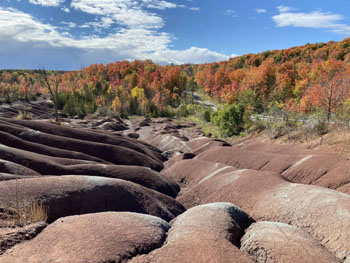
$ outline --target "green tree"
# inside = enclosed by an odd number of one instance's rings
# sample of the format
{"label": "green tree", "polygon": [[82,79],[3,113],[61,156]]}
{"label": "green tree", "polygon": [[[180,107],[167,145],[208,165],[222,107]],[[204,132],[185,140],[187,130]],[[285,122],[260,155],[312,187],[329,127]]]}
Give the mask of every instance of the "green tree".
{"label": "green tree", "polygon": [[218,127],[221,136],[226,137],[237,135],[242,131],[245,125],[246,116],[245,115],[245,106],[242,104],[228,104],[230,105],[225,105],[223,109],[212,112],[211,121]]}

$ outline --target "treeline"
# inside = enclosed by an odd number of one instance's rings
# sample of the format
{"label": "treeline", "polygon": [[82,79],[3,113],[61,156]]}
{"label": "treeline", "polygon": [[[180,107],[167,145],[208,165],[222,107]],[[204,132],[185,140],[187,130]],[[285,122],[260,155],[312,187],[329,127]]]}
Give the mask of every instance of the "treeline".
{"label": "treeline", "polygon": [[52,88],[54,97],[57,91],[57,102],[58,106],[65,113],[70,116],[78,116],[82,117],[88,114],[93,113],[97,110],[104,111],[111,111],[123,117],[129,114],[135,114],[144,115],[152,117],[169,115],[172,108],[176,108],[180,104],[180,99],[184,94],[188,78],[182,70],[180,66],[160,66],[149,60],[130,62],[126,61],[100,65],[95,64],[84,68],[78,71],[63,72],[43,70],[27,71],[3,71],[0,76],[0,91],[3,102],[10,103],[19,99],[29,100],[48,92],[48,88]]}
{"label": "treeline", "polygon": [[260,113],[275,109],[279,110],[310,113],[317,110],[324,111],[329,119],[330,115],[343,109],[343,106],[350,103],[350,38],[338,42],[330,42],[326,44],[309,44],[284,50],[267,51],[259,54],[250,54],[228,60],[223,62],[193,66],[192,71],[198,84],[202,86],[208,94],[228,103],[245,101],[249,105],[252,111]]}
{"label": "treeline", "polygon": [[34,99],[39,95],[47,93],[47,85],[59,89],[57,101],[61,109],[70,116],[82,116],[100,110],[112,111],[119,115],[138,114],[149,116],[165,116],[172,114],[171,110],[182,104],[189,93],[201,87],[206,93],[224,103],[242,104],[251,113],[257,113],[277,111],[311,113],[317,111],[323,111],[329,119],[334,113],[350,114],[350,39],[346,39],[340,42],[333,42],[318,44],[309,44],[284,50],[267,51],[259,54],[250,54],[234,58],[224,62],[197,65],[163,66],[158,65],[149,60],[131,62],[125,61],[101,65],[95,64],[76,71],[67,72],[47,71],[48,83],[39,81],[42,70],[27,71],[23,70],[16,70],[0,71],[0,102],[10,102],[20,99],[29,100]]}

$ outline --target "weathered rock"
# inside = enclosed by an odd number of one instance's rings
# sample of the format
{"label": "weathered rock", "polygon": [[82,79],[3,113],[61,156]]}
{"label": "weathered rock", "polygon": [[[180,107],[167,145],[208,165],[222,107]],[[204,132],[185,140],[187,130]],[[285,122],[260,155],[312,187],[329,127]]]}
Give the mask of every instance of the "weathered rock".
{"label": "weathered rock", "polygon": [[215,147],[226,146],[231,146],[230,144],[224,141],[217,139],[210,138],[206,137],[200,137],[187,142],[186,144],[191,150],[191,151],[197,155],[207,150]]}
{"label": "weathered rock", "polygon": [[7,182],[0,182],[0,208],[10,208],[16,207],[17,201],[23,206],[27,206],[34,202],[41,202],[46,209],[49,223],[61,217],[80,214],[97,212],[112,211],[128,211],[154,215],[169,221],[184,211],[184,207],[170,197],[160,193],[130,182],[124,180],[90,176],[57,176],[55,177],[45,177],[5,181]]}
{"label": "weathered rock", "polygon": [[172,225],[172,227],[169,231],[165,245],[159,249],[155,250],[148,255],[136,257],[129,262],[150,262],[175,262],[173,263],[184,262],[198,263],[207,262],[255,262],[248,256],[239,250],[237,246],[245,228],[249,226],[253,221],[250,217],[237,207],[228,203],[218,203],[200,206],[193,208],[176,218]]}
{"label": "weathered rock", "polygon": [[244,150],[236,147],[214,147],[198,155],[197,158],[207,161],[212,162],[217,162],[224,163],[228,165],[233,166],[239,169],[249,169],[267,171],[273,171],[281,173],[285,171],[299,160],[305,156],[282,155],[260,152],[256,152]]}
{"label": "weathered rock", "polygon": [[[309,155],[302,158],[282,174],[287,178],[293,182],[297,183],[306,184],[312,184],[318,180],[330,171],[340,165],[350,164],[350,162],[345,158],[339,156],[333,155]],[[348,177],[350,181],[350,177],[348,176]]]}
{"label": "weathered rock", "polygon": [[350,254],[350,196],[336,191],[320,187],[314,186],[295,184],[288,182],[278,173],[249,170],[239,170],[234,172],[217,175],[198,184],[182,195],[179,199],[186,207],[190,207],[194,205],[215,202],[230,202],[236,204],[257,220],[274,221],[286,223],[303,229],[324,246],[333,254],[341,260],[349,260]]}
{"label": "weathered rock", "polygon": [[39,177],[39,176],[20,175],[4,173],[0,173],[0,181],[16,180],[21,179],[26,179],[30,178]]}
{"label": "weathered rock", "polygon": [[5,160],[0,159],[0,172],[2,173],[6,173],[16,175],[40,175],[39,173],[22,165]]}
{"label": "weathered rock", "polygon": [[[28,240],[32,239],[38,235],[47,225],[45,222],[38,222],[33,224],[27,225],[23,227],[9,228],[0,228],[0,255],[2,254],[8,249],[12,247],[17,244],[21,243]],[[0,257],[0,263],[1,261],[1,255]]]}
{"label": "weathered rock", "polygon": [[180,161],[175,164],[169,168],[162,171],[163,175],[174,180],[178,182],[183,183],[189,186],[193,186],[197,184],[203,180],[206,180],[216,175],[237,170],[237,168],[220,163],[208,162],[200,159],[194,158],[196,159],[184,160]]}
{"label": "weathered rock", "polygon": [[[39,155],[39,156],[34,155],[29,152],[25,155],[17,151],[13,152],[16,161],[33,169],[33,170],[28,169],[23,166],[16,165],[14,166],[9,162],[6,167],[20,167],[14,171],[19,171],[14,176],[14,180],[17,175],[36,176],[41,174],[46,176],[53,175],[79,175],[100,176],[110,178],[122,179],[136,183],[153,190],[155,190],[170,196],[176,197],[180,187],[170,179],[165,177],[159,173],[147,167],[115,165],[93,164],[61,165],[52,161],[44,156]],[[70,161],[72,160],[68,159],[66,160]],[[0,169],[1,171],[6,169]]]}
{"label": "weathered rock", "polygon": [[4,132],[0,132],[0,143],[10,147],[19,149],[49,156],[54,157],[66,158],[83,160],[92,161],[102,163],[109,163],[101,159],[82,153],[74,151],[70,151],[44,145],[39,143],[35,143],[21,139],[11,134]]}
{"label": "weathered rock", "polygon": [[99,127],[99,128],[107,130],[116,131],[123,131],[128,129],[124,124],[113,122],[105,122],[97,127]]}
{"label": "weathered rock", "polygon": [[134,166],[113,165],[95,164],[84,164],[80,165],[74,165],[62,167],[61,168],[58,173],[61,175],[83,175],[100,176],[110,178],[122,179],[139,184],[150,189],[155,190],[164,194],[168,195],[172,197],[176,197],[180,189],[178,185],[170,179],[165,177],[158,172],[146,167]]}
{"label": "weathered rock", "polygon": [[131,138],[137,139],[141,136],[137,133],[128,133],[127,136]]}
{"label": "weathered rock", "polygon": [[[90,129],[76,129],[38,121],[15,120],[11,119],[0,118],[2,125],[0,125],[0,130],[5,131],[9,129],[9,125],[12,124],[12,131],[20,129],[25,132],[30,132],[35,134],[38,136],[44,136],[50,135],[52,139],[58,138],[52,136],[65,137],[68,141],[68,138],[88,142],[103,144],[113,146],[117,146],[129,149],[140,153],[145,154],[156,161],[164,161],[164,160],[160,153],[154,150],[146,144],[141,144],[134,140],[125,136],[113,136],[101,133],[96,132]],[[51,145],[45,142],[45,144],[50,146]],[[28,127],[26,129],[22,127]],[[5,123],[5,127],[3,126]],[[17,136],[19,135],[13,134]]]}
{"label": "weathered rock", "polygon": [[295,155],[304,155],[306,156],[314,154],[319,154],[317,151],[313,150],[305,149],[301,146],[293,144],[282,144],[267,142],[263,142],[255,139],[242,143],[237,146],[243,149],[251,151],[260,152],[270,153],[274,154]]}
{"label": "weathered rock", "polygon": [[[155,170],[160,171],[163,167],[161,161],[158,161],[145,154],[141,153],[129,148],[109,144],[97,143],[64,137],[53,135],[32,130],[25,128],[21,128],[9,125],[0,124],[0,129],[8,133],[13,133],[14,135],[26,140],[37,143],[43,143],[51,147],[63,149],[70,151],[76,151],[102,159],[113,164],[128,165],[136,165],[149,167]],[[50,157],[54,159],[58,157]]]}
{"label": "weathered rock", "polygon": [[146,142],[164,151],[173,150],[171,151],[187,152],[191,152],[191,150],[186,144],[186,140],[170,134],[160,134],[158,133],[147,137],[147,138],[142,139]]}
{"label": "weathered rock", "polygon": [[159,218],[147,215],[125,212],[106,212],[61,218],[49,226],[39,235],[34,239],[30,241],[16,246],[11,250],[0,256],[0,262],[15,262],[41,263],[60,262],[64,263],[71,262],[89,262],[93,263],[114,262],[118,263],[123,262],[139,254],[148,253],[162,245],[166,237],[166,233],[170,227],[167,222]]}
{"label": "weathered rock", "polygon": [[[350,194],[349,188],[350,180],[350,161],[345,161],[347,162],[341,163],[337,166],[312,183],[312,184],[338,190],[348,194]],[[324,165],[320,163],[320,167]]]}
{"label": "weathered rock", "polygon": [[193,159],[196,155],[192,153],[180,153],[182,154],[178,154],[169,159],[168,161],[164,163],[164,167],[163,171],[164,171],[168,169],[172,166],[178,162],[182,161],[183,160]]}
{"label": "weathered rock", "polygon": [[274,222],[265,222],[261,221],[251,225],[241,240],[241,249],[254,257],[257,263],[279,263],[302,262],[311,262],[326,263],[337,262],[342,262],[338,259],[302,230],[286,224]]}

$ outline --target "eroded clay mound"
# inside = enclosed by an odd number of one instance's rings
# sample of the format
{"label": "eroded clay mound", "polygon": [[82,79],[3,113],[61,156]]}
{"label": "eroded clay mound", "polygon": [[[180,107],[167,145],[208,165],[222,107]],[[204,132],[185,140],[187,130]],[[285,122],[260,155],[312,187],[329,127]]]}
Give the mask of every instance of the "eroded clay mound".
{"label": "eroded clay mound", "polygon": [[170,151],[187,152],[191,152],[191,150],[186,144],[186,140],[178,136],[167,133],[163,134],[157,134],[151,135],[144,139],[144,141],[162,150],[163,151],[167,151],[172,150]]}
{"label": "eroded clay mound", "polygon": [[164,163],[164,167],[163,171],[164,171],[170,168],[170,167],[183,160],[193,159],[196,155],[192,153],[180,153],[182,154],[178,154],[172,157],[166,162]]}
{"label": "eroded clay mound", "polygon": [[[303,158],[283,173],[285,177],[294,182],[305,184],[311,184],[322,185],[316,182],[323,179],[321,178],[325,176],[330,172],[338,167],[349,166],[350,162],[346,158],[334,155],[308,155]],[[340,175],[338,178],[334,177],[332,181],[336,185],[341,186],[339,185],[346,177],[350,182],[350,177],[348,173],[340,170],[335,172]],[[332,187],[334,185],[328,185],[335,189],[337,189]]]}
{"label": "eroded clay mound", "polygon": [[[72,151],[76,151],[96,157],[108,161],[113,162],[111,158],[107,154],[117,153],[126,150],[124,154],[128,155],[128,152],[134,153],[136,160],[139,154],[140,154],[159,163],[165,160],[161,154],[152,147],[128,137],[120,135],[119,136],[106,133],[96,132],[92,130],[84,129],[78,129],[51,124],[46,122],[36,121],[26,121],[6,119],[0,118],[0,130],[11,134],[28,141],[47,145],[56,148]],[[95,150],[92,149],[93,145],[95,145]]]}
{"label": "eroded clay mound", "polygon": [[[220,162],[241,169],[248,169],[277,172],[281,174],[286,178],[294,183],[307,184],[312,184],[330,188],[340,190],[342,186],[350,183],[350,175],[344,167],[350,166],[350,161],[343,157],[329,154],[321,154],[299,155],[270,153],[262,151],[258,151],[246,150],[239,147],[216,147],[207,150],[195,157],[210,162]],[[278,146],[277,148],[284,147]]]}
{"label": "eroded clay mound", "polygon": [[[26,241],[35,237],[47,226],[47,224],[43,222],[39,222],[31,224],[21,227],[8,227],[0,228],[0,255],[15,245]],[[0,263],[1,261],[1,255],[0,257]]]}
{"label": "eroded clay mound", "polygon": [[166,243],[159,249],[155,250],[148,255],[136,257],[131,262],[150,262],[175,262],[173,263],[184,262],[198,263],[207,262],[238,262],[236,263],[255,262],[248,255],[240,251],[237,246],[245,228],[249,226],[253,221],[249,216],[236,206],[228,203],[218,203],[200,206],[193,208],[176,218],[172,225],[172,227],[169,231]]}
{"label": "eroded clay mound", "polygon": [[318,179],[317,181],[313,182],[313,184],[337,190],[345,193],[350,194],[350,162],[345,162],[347,163],[342,163]]}
{"label": "eroded clay mound", "polygon": [[170,227],[167,222],[159,218],[147,215],[125,212],[106,212],[61,218],[49,226],[33,240],[16,246],[11,250],[0,256],[0,262],[37,263],[59,262],[63,263],[72,262],[89,262],[93,263],[112,262],[123,262],[139,254],[147,253],[161,246],[166,238],[166,233]]}
{"label": "eroded clay mound", "polygon": [[3,173],[11,174],[16,175],[39,175],[41,174],[37,172],[24,166],[20,165],[16,163],[5,160],[0,159],[0,171]]}
{"label": "eroded clay mound", "polygon": [[271,153],[276,154],[297,155],[307,155],[316,154],[315,150],[306,149],[299,145],[281,144],[276,143],[264,142],[257,140],[253,140],[255,139],[239,144],[238,147],[239,147],[246,150],[260,152]]}
{"label": "eroded clay mound", "polygon": [[179,191],[179,186],[170,179],[163,176],[159,173],[147,167],[135,166],[113,165],[108,165],[88,162],[83,160],[50,157],[3,146],[0,145],[0,158],[6,158],[18,163],[18,164],[2,160],[0,160],[0,167],[3,166],[2,171],[13,174],[13,179],[20,178],[24,176],[34,176],[43,175],[47,176],[52,175],[84,175],[99,176],[127,180],[168,195],[174,197],[175,197]]}
{"label": "eroded clay mound", "polygon": [[342,262],[334,256],[316,241],[310,237],[307,233],[302,230],[292,226],[282,223],[261,221],[251,225],[241,240],[241,249],[254,257],[257,263],[283,263],[300,262],[337,263]]}
{"label": "eroded clay mound", "polygon": [[345,260],[349,260],[350,252],[350,196],[336,191],[320,187],[290,183],[283,178],[280,174],[271,172],[265,172],[250,170],[239,170],[234,172],[217,175],[196,185],[182,195],[179,199],[186,207],[190,207],[194,205],[215,202],[230,202],[236,204],[252,216],[257,220],[284,222],[303,229],[324,246],[332,253],[340,259]]}
{"label": "eroded clay mound", "polygon": [[171,178],[175,181],[191,186],[195,185],[203,180],[208,179],[218,174],[229,172],[238,170],[237,168],[223,164],[223,163],[208,162],[197,158],[193,159],[187,160],[182,160],[167,169],[163,170],[162,173],[165,177]]}
{"label": "eroded clay mound", "polygon": [[[10,104],[12,105],[6,104],[1,104],[0,107],[0,115],[1,117],[12,118],[16,117],[19,115],[20,111],[31,115],[34,119],[41,118],[45,118],[45,119],[49,118],[54,117],[54,106],[52,102],[41,99],[42,100],[32,101],[34,102],[17,101]],[[62,117],[61,113],[60,116]]]}
{"label": "eroded clay mound", "polygon": [[180,189],[178,185],[170,179],[151,169],[146,167],[134,166],[113,165],[95,164],[80,164],[76,165],[65,166],[60,169],[58,174],[65,175],[84,175],[99,176],[108,178],[112,178],[121,179],[136,183],[148,188],[162,193],[168,195],[172,197],[176,197]]}
{"label": "eroded clay mound", "polygon": [[16,207],[18,200],[21,206],[25,207],[34,203],[42,203],[48,214],[48,222],[51,222],[61,217],[72,215],[96,212],[111,211],[128,211],[154,215],[169,221],[184,211],[183,207],[172,198],[158,192],[124,180],[90,176],[62,176],[58,177],[46,177],[25,179],[0,182],[0,208],[7,209]]}
{"label": "eroded clay mound", "polygon": [[268,171],[273,171],[281,173],[288,169],[291,166],[304,156],[281,155],[261,152],[257,152],[245,150],[235,147],[214,147],[198,155],[197,158],[207,161],[212,162],[220,162],[241,169],[248,169]]}
{"label": "eroded clay mound", "polygon": [[190,151],[197,155],[207,150],[215,147],[226,146],[231,146],[230,144],[222,140],[205,137],[200,137],[189,141],[185,144],[192,150]]}

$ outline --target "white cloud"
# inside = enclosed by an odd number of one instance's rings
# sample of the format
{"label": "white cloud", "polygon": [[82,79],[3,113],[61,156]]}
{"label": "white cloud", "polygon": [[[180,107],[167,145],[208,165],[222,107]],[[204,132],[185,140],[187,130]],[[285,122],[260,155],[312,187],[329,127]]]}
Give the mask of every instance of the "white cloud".
{"label": "white cloud", "polygon": [[298,27],[320,29],[328,29],[333,32],[341,34],[350,35],[350,25],[343,24],[339,22],[345,19],[343,15],[338,14],[326,13],[318,11],[315,11],[307,13],[301,13],[291,12],[292,8],[287,7],[283,6],[279,6],[278,9],[281,13],[272,17],[275,22],[277,27],[285,27],[289,26]]}
{"label": "white cloud", "polygon": [[286,6],[281,5],[276,8],[278,9],[280,13],[287,12],[295,10],[296,9]]}
{"label": "white cloud", "polygon": [[70,9],[66,7],[62,7],[61,10],[66,13],[70,13]]}
{"label": "white cloud", "polygon": [[[94,63],[105,63],[123,59],[152,59],[156,62],[161,63],[195,63],[210,62],[228,59],[228,56],[203,48],[192,47],[186,50],[170,50],[169,46],[173,38],[170,34],[154,30],[159,26],[151,27],[137,26],[138,24],[133,22],[106,36],[91,35],[78,38],[72,36],[67,32],[60,32],[61,28],[40,22],[31,15],[12,8],[0,8],[0,47],[10,47],[8,48],[0,48],[0,56],[4,57],[8,53],[10,49],[17,49],[13,53],[28,57],[31,53],[37,60],[39,56],[45,60],[65,59],[72,60],[67,54],[72,54],[75,58],[75,64],[78,61],[83,65]],[[101,27],[107,27],[116,21],[111,17],[103,16],[99,21]],[[76,27],[76,24],[69,22],[61,22],[71,28]],[[57,58],[57,55],[62,53],[61,57]],[[39,61],[38,65],[44,62]],[[40,54],[35,57],[34,54]],[[50,61],[54,63],[57,61]]]}
{"label": "white cloud", "polygon": [[236,12],[235,10],[229,10],[231,9],[227,10],[226,10],[224,14],[227,15],[229,15],[233,17],[237,17]]}
{"label": "white cloud", "polygon": [[174,8],[178,7],[178,5],[174,3],[165,1],[147,0],[142,0],[142,1],[148,9],[149,8],[159,9],[163,10],[169,8]]}
{"label": "white cloud", "polygon": [[[150,58],[161,63],[172,63],[177,64],[194,63],[198,64],[200,63],[213,62],[223,60],[228,60],[229,56],[216,52],[210,50],[205,48],[192,47],[185,50],[171,50],[167,49],[163,50],[159,50],[155,52],[147,58]],[[143,57],[144,60],[148,57]]]}
{"label": "white cloud", "polygon": [[30,3],[37,5],[47,6],[48,8],[48,6],[55,7],[59,6],[62,3],[66,1],[64,0],[29,0]]}
{"label": "white cloud", "polygon": [[77,26],[76,23],[72,22],[67,22],[64,21],[60,23],[64,25],[65,25],[69,28],[75,28]]}
{"label": "white cloud", "polygon": [[190,7],[189,9],[193,11],[200,11],[200,8],[198,7]]}
{"label": "white cloud", "polygon": [[100,32],[102,28],[103,29],[107,29],[111,27],[114,23],[114,22],[111,18],[107,17],[102,17],[100,21],[92,22],[88,22],[84,24],[79,26],[81,28],[88,28],[92,27],[96,30],[94,31]]}
{"label": "white cloud", "polygon": [[[74,0],[71,2],[71,6],[76,9],[86,13],[108,17],[114,20],[119,24],[132,28],[141,28],[157,29],[161,28],[164,24],[163,19],[158,15],[154,13],[149,12],[143,9],[137,1],[131,0],[98,0],[100,1],[92,0]],[[154,1],[151,1],[149,4]]]}
{"label": "white cloud", "polygon": [[265,9],[255,9],[255,12],[258,13],[265,13],[268,11]]}

